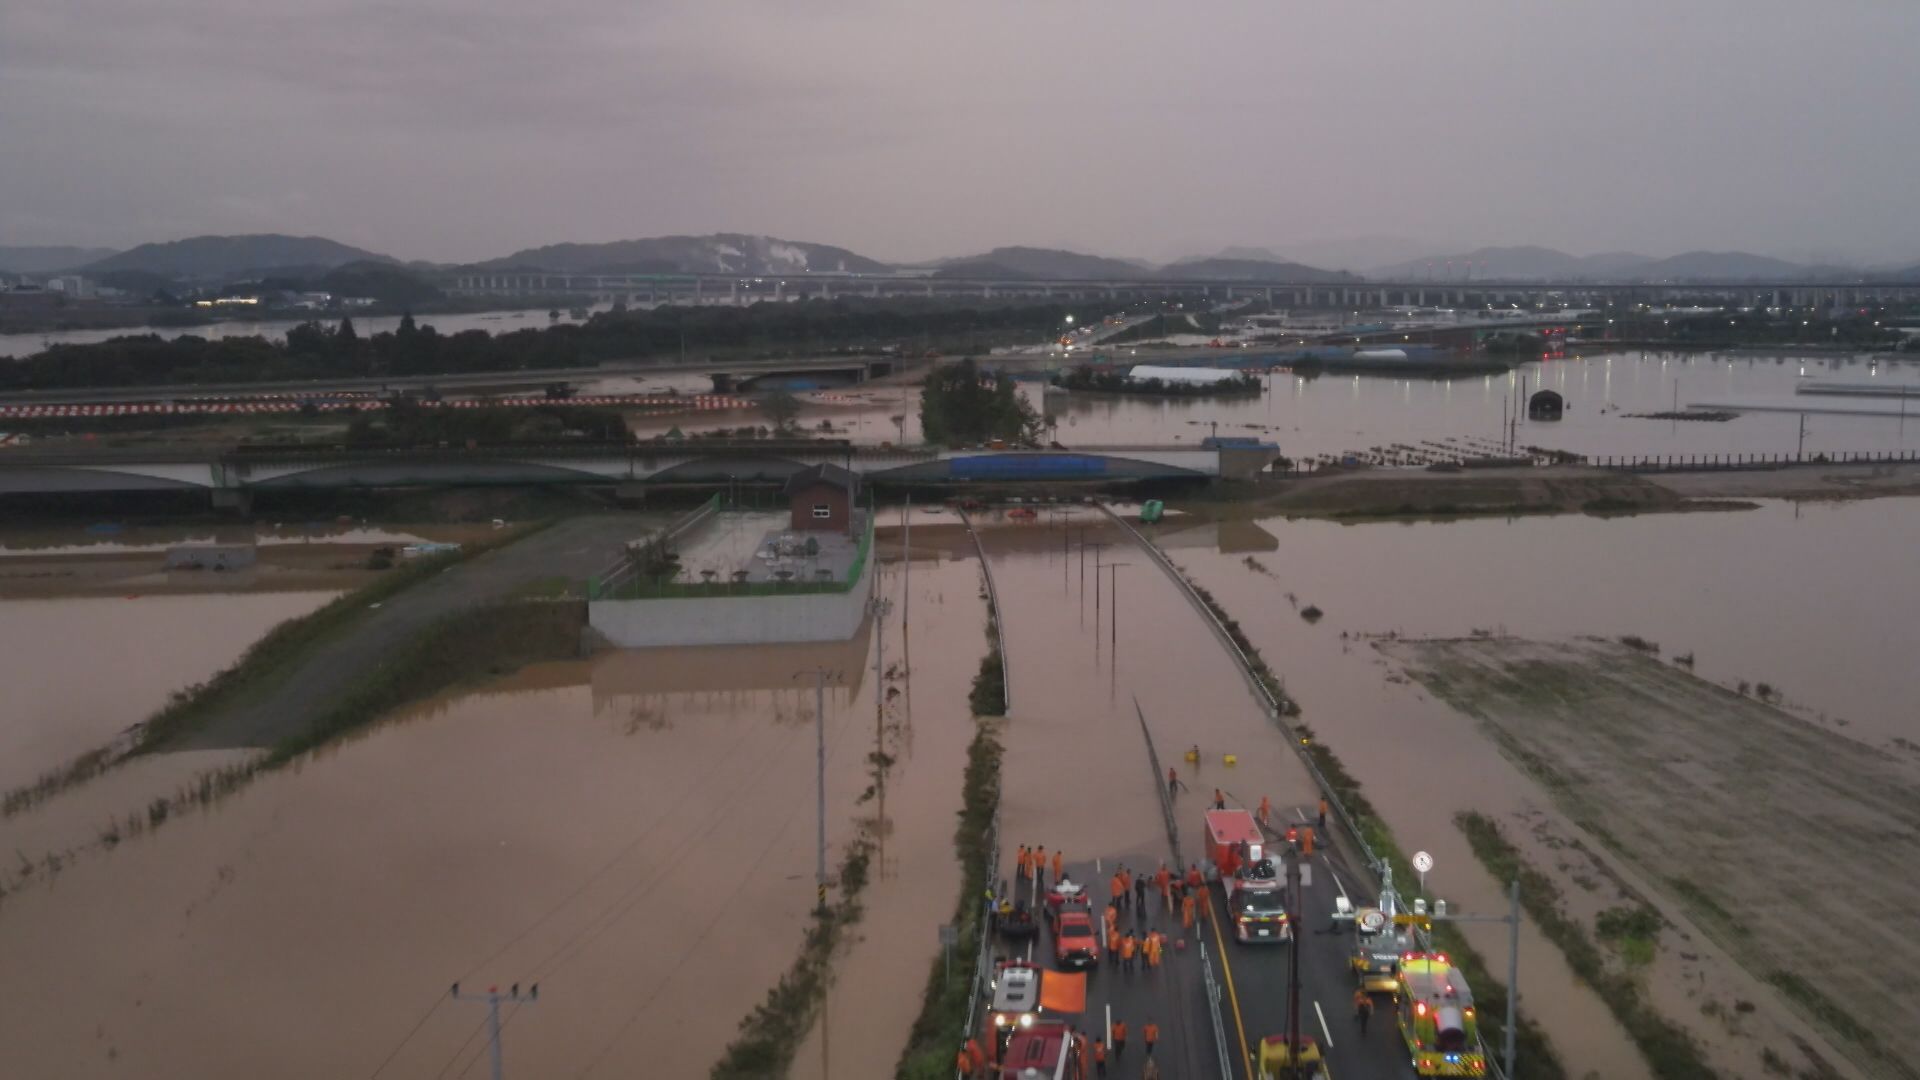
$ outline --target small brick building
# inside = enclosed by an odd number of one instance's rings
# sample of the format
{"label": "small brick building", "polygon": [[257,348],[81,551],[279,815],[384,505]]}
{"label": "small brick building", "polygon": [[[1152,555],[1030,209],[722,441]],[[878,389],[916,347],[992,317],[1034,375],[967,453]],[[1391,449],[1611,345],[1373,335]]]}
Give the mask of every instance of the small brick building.
{"label": "small brick building", "polygon": [[800,471],[789,477],[784,489],[790,504],[790,528],[796,531],[849,531],[853,506],[857,495],[858,475],[844,468],[828,464],[821,464]]}

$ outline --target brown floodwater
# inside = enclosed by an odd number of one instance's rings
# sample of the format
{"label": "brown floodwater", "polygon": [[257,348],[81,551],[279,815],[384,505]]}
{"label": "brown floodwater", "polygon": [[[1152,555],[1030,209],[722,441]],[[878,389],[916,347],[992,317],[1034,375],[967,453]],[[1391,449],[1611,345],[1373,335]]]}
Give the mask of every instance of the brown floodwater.
{"label": "brown floodwater", "polygon": [[327,591],[244,595],[34,599],[0,600],[0,714],[0,790],[10,789],[109,741],[165,704],[169,693],[203,680],[229,664],[275,624],[310,612],[333,598]]}
{"label": "brown floodwater", "polygon": [[[838,957],[823,1016],[803,1040],[790,1075],[798,1080],[891,1076],[920,1008],[923,979],[940,956],[937,927],[952,920],[961,877],[952,842],[955,815],[961,806],[963,773],[974,726],[967,700],[972,678],[985,651],[986,604],[979,596],[978,558],[948,558],[922,542],[928,528],[949,525],[952,519],[915,512],[912,573],[902,574],[900,535],[889,529],[875,538],[887,562],[886,593],[894,602],[891,626],[907,619],[905,635],[888,639],[889,665],[896,656],[909,663],[911,679],[900,684],[903,694],[895,703],[900,734],[888,783],[885,873],[869,883],[864,895],[865,914],[854,930],[852,947]],[[898,521],[897,512],[884,512],[882,522]]]}
{"label": "brown floodwater", "polygon": [[[1312,378],[1277,371],[1258,397],[1186,400],[1049,392],[1039,383],[1020,383],[1021,396],[1054,423],[1047,436],[1069,446],[1193,443],[1211,434],[1259,437],[1275,441],[1291,460],[1358,453],[1395,444],[1438,443],[1456,452],[1493,453],[1501,442],[1506,405],[1518,391],[1556,390],[1569,407],[1561,421],[1516,424],[1515,442],[1588,455],[1791,454],[1802,446],[1799,416],[1788,412],[1751,411],[1726,422],[1672,422],[1629,416],[1687,407],[1689,402],[1789,404],[1803,379],[1920,385],[1920,364],[1850,355],[1802,357],[1630,351],[1588,353],[1521,364],[1508,374],[1441,380],[1330,374]],[[796,395],[803,403],[801,426],[812,430],[825,419],[837,434],[863,444],[920,442],[916,388],[881,385]],[[1809,415],[1803,440],[1806,452],[1920,450],[1920,417]],[[655,435],[676,426],[687,432],[767,422],[753,411],[634,420],[635,431]],[[1824,406],[1855,399],[1820,398],[1813,403]]]}
{"label": "brown floodwater", "polygon": [[[657,650],[533,668],[485,691],[424,705],[201,811],[9,896],[0,911],[0,982],[23,1006],[0,1015],[0,1040],[23,1075],[379,1076],[481,1075],[480,1007],[446,1001],[446,985],[542,984],[539,1004],[508,1012],[507,1062],[537,1075],[702,1075],[719,1055],[742,1018],[794,959],[814,896],[813,667],[839,673],[827,694],[829,864],[875,809],[859,802],[876,719],[869,632],[845,646]],[[835,999],[851,1026],[837,1053],[892,1066],[918,1006],[918,990],[958,887],[950,837],[969,724],[963,694],[984,645],[975,566],[927,559],[913,569],[914,668],[930,676],[909,720],[907,680],[897,671],[886,682],[900,772],[890,787],[888,857]],[[906,651],[897,606],[887,629],[889,667]],[[882,568],[881,593],[900,598],[898,563]],[[891,1036],[865,1047],[851,1034],[884,1025]]]}
{"label": "brown floodwater", "polygon": [[[1524,637],[1636,634],[1695,656],[1699,675],[1724,682],[1771,680],[1808,719],[1879,746],[1917,735],[1910,703],[1920,694],[1920,676],[1900,658],[1902,632],[1920,595],[1901,541],[1920,526],[1920,502],[1875,499],[1856,503],[1769,504],[1750,512],[1671,514],[1609,519],[1570,517],[1354,525],[1270,519],[1258,523],[1275,542],[1268,551],[1242,542],[1229,551],[1184,539],[1206,531],[1165,524],[1158,531],[1177,562],[1222,600],[1302,703],[1307,721],[1354,772],[1407,848],[1426,848],[1437,860],[1427,885],[1463,910],[1499,910],[1504,889],[1481,870],[1451,819],[1456,811],[1476,808],[1508,823],[1552,814],[1551,800],[1500,755],[1469,718],[1427,697],[1357,635],[1465,636],[1477,628]],[[1608,1076],[1641,1074],[1645,1070],[1591,993],[1574,984],[1557,951],[1529,929],[1521,942],[1523,997],[1568,1061]],[[1678,986],[1664,960],[1654,1000],[1683,1021],[1697,1012],[1694,986]],[[1469,927],[1469,936],[1495,964],[1504,959],[1506,943],[1497,930]],[[1724,967],[1717,982],[1752,1000],[1765,992]],[[1326,613],[1311,625],[1295,612],[1310,603]],[[1730,1057],[1752,1056],[1721,1040]],[[1686,948],[1715,952],[1697,939]]]}

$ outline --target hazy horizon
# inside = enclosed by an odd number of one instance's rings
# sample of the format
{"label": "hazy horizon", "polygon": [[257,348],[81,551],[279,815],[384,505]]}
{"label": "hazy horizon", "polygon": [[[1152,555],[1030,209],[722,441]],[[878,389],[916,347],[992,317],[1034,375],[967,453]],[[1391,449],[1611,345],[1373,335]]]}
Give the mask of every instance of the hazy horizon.
{"label": "hazy horizon", "polygon": [[1379,263],[1488,246],[1540,245],[1574,253],[1745,250],[1801,262],[1920,263],[1920,227],[1908,194],[1920,155],[1900,121],[1920,110],[1920,78],[1905,55],[1920,36],[1920,8],[1846,4],[1816,11],[1776,0],[1698,0],[1681,11],[1645,0],[1588,8],[1467,0],[1442,7],[1395,0],[1367,12],[1223,2],[1193,13],[1127,0],[1088,9],[993,0],[963,7],[824,0],[804,6],[559,0],[536,10],[492,0],[422,0],[396,9],[335,0],[279,8],[234,0],[184,0],[156,7],[115,0],[78,0],[0,12],[0,243],[118,247],[208,233],[313,233],[407,260],[472,261],[557,242],[735,231],[832,244],[895,263],[965,255],[1014,244],[1164,261],[1243,245],[1326,266],[1313,252],[1405,246]]}

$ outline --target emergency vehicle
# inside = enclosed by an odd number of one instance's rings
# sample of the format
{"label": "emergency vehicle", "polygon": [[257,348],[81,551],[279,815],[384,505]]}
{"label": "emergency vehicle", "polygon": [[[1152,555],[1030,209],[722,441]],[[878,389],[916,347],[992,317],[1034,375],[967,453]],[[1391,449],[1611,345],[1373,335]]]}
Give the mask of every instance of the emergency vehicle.
{"label": "emergency vehicle", "polygon": [[1412,921],[1405,917],[1393,880],[1391,867],[1385,867],[1382,874],[1383,880],[1378,906],[1355,911],[1346,896],[1336,898],[1335,921],[1353,921],[1355,930],[1354,942],[1350,956],[1350,964],[1360,988],[1370,993],[1398,993],[1400,956],[1421,948],[1414,934]]}
{"label": "emergency vehicle", "polygon": [[1420,1076],[1477,1077],[1486,1075],[1486,1064],[1481,1049],[1474,1004],[1465,978],[1442,953],[1410,952],[1402,955],[1398,962],[1397,1021],[1415,1069]]}
{"label": "emergency vehicle", "polygon": [[1282,943],[1291,939],[1291,921],[1284,905],[1284,890],[1278,866],[1267,852],[1265,838],[1251,812],[1237,810],[1210,810],[1205,813],[1205,833],[1208,864],[1207,876],[1221,883],[1236,940],[1245,943]]}
{"label": "emergency vehicle", "polygon": [[1008,960],[997,963],[994,977],[990,985],[990,1002],[984,1024],[985,1043],[990,1047],[991,1061],[1003,1060],[1008,1045],[1017,1031],[1031,1026],[1040,1019],[1042,1010],[1040,1002],[1042,973],[1038,965],[1022,960]]}
{"label": "emergency vehicle", "polygon": [[1010,1041],[996,1068],[995,1076],[1000,1080],[1081,1080],[1085,1072],[1075,1031],[1066,1022],[1049,1020],[1036,1022],[1017,1031]]}

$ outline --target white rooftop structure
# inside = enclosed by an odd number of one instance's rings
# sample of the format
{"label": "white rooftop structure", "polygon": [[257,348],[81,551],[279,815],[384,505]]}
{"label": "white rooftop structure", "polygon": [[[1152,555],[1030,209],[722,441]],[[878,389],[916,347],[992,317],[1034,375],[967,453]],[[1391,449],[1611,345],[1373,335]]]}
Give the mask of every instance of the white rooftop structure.
{"label": "white rooftop structure", "polygon": [[1146,365],[1137,365],[1130,369],[1128,377],[1133,380],[1157,379],[1164,383],[1175,383],[1193,385],[1215,385],[1240,378],[1242,373],[1235,370],[1192,367],[1177,367]]}

